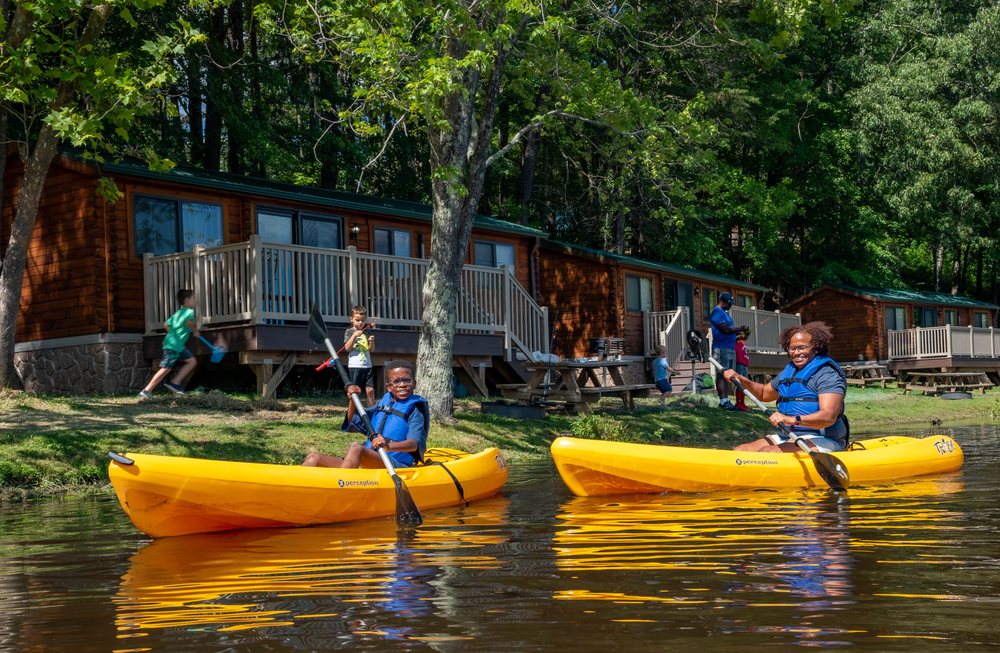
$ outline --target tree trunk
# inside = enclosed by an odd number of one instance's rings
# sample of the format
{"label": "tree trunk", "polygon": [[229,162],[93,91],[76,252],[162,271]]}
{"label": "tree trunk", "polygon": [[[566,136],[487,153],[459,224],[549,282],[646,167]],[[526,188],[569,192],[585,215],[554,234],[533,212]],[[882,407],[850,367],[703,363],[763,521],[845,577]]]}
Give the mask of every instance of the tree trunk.
{"label": "tree trunk", "polygon": [[226,76],[230,110],[226,118],[227,134],[228,171],[235,174],[243,174],[245,170],[244,165],[245,139],[245,125],[236,123],[234,116],[244,114],[243,90],[245,86],[243,71],[245,70],[244,53],[244,6],[242,0],[236,0],[228,5],[227,37],[226,42],[229,61],[236,62],[227,69]]}
{"label": "tree trunk", "polygon": [[[23,179],[18,191],[15,216],[11,226],[11,235],[4,253],[0,275],[0,388],[16,387],[19,383],[13,365],[17,318],[20,312],[20,300],[27,254],[37,217],[40,199],[51,163],[57,153],[58,137],[48,124],[44,124],[41,128],[33,149],[24,161]],[[77,51],[88,51],[97,41],[103,30],[111,10],[111,4],[96,5],[90,12],[86,23],[77,42]],[[49,107],[49,115],[66,107],[77,92],[77,81],[69,80],[60,83],[55,97]]]}
{"label": "tree trunk", "polygon": [[203,95],[202,72],[200,62],[200,57],[191,55],[188,62],[188,101],[187,108],[190,144],[190,160],[194,165],[205,166],[205,146],[203,128]]}
{"label": "tree trunk", "polygon": [[939,242],[935,250],[934,270],[935,284],[935,292],[941,292],[942,286],[942,274],[944,262],[944,247],[943,243]]}
{"label": "tree trunk", "polygon": [[[508,53],[498,46],[489,79],[482,88],[479,71],[467,70],[460,88],[444,101],[444,112],[447,124],[443,126],[432,125],[429,129],[433,214],[429,265],[422,293],[422,322],[418,345],[417,364],[421,392],[428,400],[433,418],[450,421],[453,414],[452,364],[462,270],[483,189],[499,96],[500,83]],[[468,53],[456,51],[457,41],[450,41],[449,55],[459,58]]]}
{"label": "tree trunk", "polygon": [[518,222],[526,225],[530,216],[529,206],[531,201],[538,156],[538,147],[540,138],[538,130],[532,130],[526,135],[523,149],[521,169],[519,175],[517,200],[518,206]]}
{"label": "tree trunk", "polygon": [[951,295],[958,295],[960,290],[961,266],[961,247],[956,245],[953,250],[951,277]]}
{"label": "tree trunk", "polygon": [[211,12],[208,49],[212,56],[212,60],[208,61],[206,68],[205,145],[204,167],[210,170],[217,171],[221,169],[222,147],[223,112],[222,106],[225,95],[223,76],[217,63],[222,60],[225,40],[225,7],[217,7]]}

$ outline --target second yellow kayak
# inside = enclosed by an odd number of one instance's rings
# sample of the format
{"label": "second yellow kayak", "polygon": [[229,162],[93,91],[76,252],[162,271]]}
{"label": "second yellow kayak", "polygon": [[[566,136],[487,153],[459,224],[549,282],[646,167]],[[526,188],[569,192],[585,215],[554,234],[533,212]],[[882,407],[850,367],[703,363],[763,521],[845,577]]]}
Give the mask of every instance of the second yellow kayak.
{"label": "second yellow kayak", "polygon": [[[668,491],[704,491],[733,488],[784,488],[826,486],[809,454],[804,452],[788,453],[758,453],[612,442],[565,437],[559,437],[551,444],[551,452],[560,476],[572,492],[578,496],[592,496],[631,493],[656,493]],[[959,469],[963,463],[963,453],[957,442],[946,434],[921,438],[894,436],[855,442],[854,449],[834,454],[848,469],[851,484],[893,481],[898,478],[940,473]]]}

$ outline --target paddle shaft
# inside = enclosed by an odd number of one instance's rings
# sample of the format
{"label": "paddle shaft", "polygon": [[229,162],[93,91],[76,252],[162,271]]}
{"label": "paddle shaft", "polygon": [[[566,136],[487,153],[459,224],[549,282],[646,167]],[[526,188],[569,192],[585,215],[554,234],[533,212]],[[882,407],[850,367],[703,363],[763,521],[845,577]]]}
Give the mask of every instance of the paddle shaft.
{"label": "paddle shaft", "polygon": [[[775,411],[768,407],[762,402],[751,392],[747,389],[734,377],[731,381],[737,388],[744,392],[747,397],[765,413],[769,418]],[[796,444],[805,451],[812,452],[802,439],[793,435],[786,425],[780,424],[776,427],[789,437],[793,437]],[[725,370],[721,365],[714,357],[709,356],[708,359],[721,373]]]}

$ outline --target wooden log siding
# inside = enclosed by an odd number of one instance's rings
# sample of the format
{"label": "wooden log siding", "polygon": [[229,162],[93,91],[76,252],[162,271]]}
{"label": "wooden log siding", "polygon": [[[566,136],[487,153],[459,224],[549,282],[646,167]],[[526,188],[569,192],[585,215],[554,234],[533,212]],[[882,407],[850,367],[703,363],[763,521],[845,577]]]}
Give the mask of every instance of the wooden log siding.
{"label": "wooden log siding", "polygon": [[[62,171],[57,166],[47,179],[38,210],[39,214],[28,250],[21,299],[21,310],[17,323],[17,341],[28,341],[98,333],[106,329],[106,320],[104,259],[106,251],[102,215],[97,211],[93,179]],[[9,234],[9,220],[13,219],[13,206],[5,215],[4,235]]]}
{"label": "wooden log siding", "polygon": [[545,250],[539,258],[539,288],[540,304],[547,305],[554,324],[554,352],[563,357],[589,356],[589,343],[592,338],[605,337],[620,337],[613,267],[601,262],[574,257],[563,253]]}

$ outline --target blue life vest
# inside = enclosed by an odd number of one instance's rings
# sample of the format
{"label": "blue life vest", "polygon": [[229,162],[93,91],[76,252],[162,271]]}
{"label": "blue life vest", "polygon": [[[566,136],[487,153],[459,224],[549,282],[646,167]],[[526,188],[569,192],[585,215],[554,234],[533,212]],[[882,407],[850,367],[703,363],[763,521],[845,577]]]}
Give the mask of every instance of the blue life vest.
{"label": "blue life vest", "polygon": [[[779,395],[777,402],[777,411],[787,415],[808,415],[819,411],[819,395],[807,385],[812,376],[823,367],[829,365],[844,379],[845,374],[838,364],[829,357],[817,356],[799,371],[793,363],[789,363],[778,376],[777,388]],[[845,416],[842,412],[833,425],[821,429],[817,429],[799,425],[794,426],[795,433],[806,435],[819,435],[840,441],[846,445],[849,430]]]}
{"label": "blue life vest", "polygon": [[[413,395],[405,401],[394,401],[391,393],[387,392],[379,402],[369,410],[370,418],[375,431],[388,440],[398,442],[408,439],[409,432],[408,421],[414,410],[420,410],[424,418],[424,424],[422,437],[418,444],[418,450],[414,452],[391,451],[387,452],[395,464],[406,467],[412,466],[423,461],[423,455],[426,448],[426,441],[430,424],[429,407],[426,400],[418,395]],[[365,446],[371,447],[370,440]]]}

